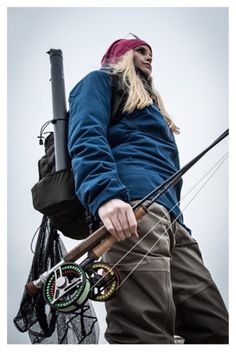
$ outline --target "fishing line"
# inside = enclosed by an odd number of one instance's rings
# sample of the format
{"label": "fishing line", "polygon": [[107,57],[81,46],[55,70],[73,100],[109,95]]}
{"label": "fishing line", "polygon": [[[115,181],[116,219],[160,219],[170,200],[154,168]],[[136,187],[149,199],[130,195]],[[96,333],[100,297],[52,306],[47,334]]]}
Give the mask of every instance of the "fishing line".
{"label": "fishing line", "polygon": [[[130,276],[134,271],[141,263],[143,260],[151,251],[161,240],[174,223],[178,218],[181,214],[181,212],[173,221],[170,225],[160,237],[146,253],[134,267],[131,271],[123,280],[118,287],[117,291],[121,286]],[[215,170],[207,179],[196,193],[190,200],[187,204],[182,210],[183,211],[188,207],[197,196],[200,192],[205,186],[217,171],[226,159],[226,158],[228,154],[226,154],[224,158],[220,163],[219,165]],[[144,236],[146,237],[151,231],[150,231]],[[155,226],[156,227],[158,224],[155,225]]]}
{"label": "fishing line", "polygon": [[[226,159],[228,155],[228,153],[226,153],[221,159],[217,161],[209,171],[195,183],[191,189],[182,197],[181,202],[191,193],[193,189],[197,187],[197,186],[202,180],[206,178],[213,169],[215,169],[212,174],[211,174],[203,185],[190,201],[185,207],[185,208],[181,210],[185,210],[187,207],[198,194],[206,184],[217,171]],[[111,270],[117,266],[135,247],[139,244],[161,223],[164,218],[161,218],[147,233],[132,246],[130,250],[125,253],[112,267],[111,265]],[[132,273],[146,256],[147,256],[152,249],[164,236],[164,235],[178,218],[182,213],[180,213],[173,221],[168,228],[160,237],[151,248],[141,259],[139,262],[134,268],[122,282],[119,286],[118,290],[128,276],[129,277]],[[102,278],[100,278],[98,282],[94,284],[91,288],[91,290],[104,278],[106,277],[106,273]],[[178,201],[171,209],[169,213],[178,205]]]}

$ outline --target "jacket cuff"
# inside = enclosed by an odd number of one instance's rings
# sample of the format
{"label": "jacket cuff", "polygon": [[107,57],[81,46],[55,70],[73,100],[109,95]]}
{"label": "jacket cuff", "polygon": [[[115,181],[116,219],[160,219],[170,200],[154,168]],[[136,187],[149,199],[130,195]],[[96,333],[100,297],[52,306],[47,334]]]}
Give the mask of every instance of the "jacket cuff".
{"label": "jacket cuff", "polygon": [[119,192],[114,193],[114,195],[109,193],[109,195],[105,193],[103,195],[99,200],[95,200],[89,207],[90,210],[93,215],[97,218],[99,218],[98,213],[98,209],[106,202],[112,199],[119,199],[127,203],[130,203],[130,199],[127,190],[124,190]]}

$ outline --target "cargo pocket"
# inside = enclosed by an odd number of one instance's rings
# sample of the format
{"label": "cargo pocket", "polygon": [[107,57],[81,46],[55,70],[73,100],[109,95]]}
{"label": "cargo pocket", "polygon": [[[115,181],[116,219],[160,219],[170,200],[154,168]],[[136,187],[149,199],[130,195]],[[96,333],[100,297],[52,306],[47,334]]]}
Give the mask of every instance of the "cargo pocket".
{"label": "cargo pocket", "polygon": [[[172,297],[172,290],[169,270],[164,270],[169,267],[169,263],[162,259],[152,266],[148,263],[140,264],[137,268],[135,263],[127,264],[120,264],[118,268],[121,276],[121,286],[117,295],[106,304],[108,325],[107,334],[110,340],[114,342],[119,338],[118,343],[137,344],[169,344],[173,343],[175,316],[175,308]],[[130,275],[128,274],[135,269]]]}

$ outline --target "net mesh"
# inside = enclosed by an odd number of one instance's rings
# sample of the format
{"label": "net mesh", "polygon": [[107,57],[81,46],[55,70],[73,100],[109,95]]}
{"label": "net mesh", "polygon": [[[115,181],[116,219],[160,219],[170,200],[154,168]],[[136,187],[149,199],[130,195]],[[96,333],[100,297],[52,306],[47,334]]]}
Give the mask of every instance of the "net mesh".
{"label": "net mesh", "polygon": [[[30,340],[32,344],[94,344],[98,343],[99,335],[99,327],[95,312],[91,302],[87,301],[84,305],[73,313],[61,313],[51,307],[45,302],[42,289],[33,297],[24,290],[18,313],[14,319],[14,323],[18,330],[22,332],[28,332]],[[50,222],[48,218],[44,216],[38,232],[38,236],[33,259],[27,282],[31,282],[39,277],[44,272],[52,267],[60,261],[66,253],[66,249],[57,231]]]}

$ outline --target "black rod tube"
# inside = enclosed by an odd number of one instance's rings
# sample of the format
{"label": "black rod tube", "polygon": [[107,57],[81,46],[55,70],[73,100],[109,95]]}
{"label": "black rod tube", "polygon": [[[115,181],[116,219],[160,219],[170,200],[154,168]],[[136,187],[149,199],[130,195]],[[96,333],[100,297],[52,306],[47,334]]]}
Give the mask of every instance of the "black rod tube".
{"label": "black rod tube", "polygon": [[67,142],[68,126],[67,122],[68,116],[66,106],[65,84],[64,80],[63,59],[63,55],[61,49],[51,49],[47,52],[50,56],[51,70],[51,78],[52,100],[53,117],[54,125],[54,138],[55,154],[55,158],[56,172],[63,169],[70,168],[70,160],[67,147]]}
{"label": "black rod tube", "polygon": [[229,129],[228,129],[222,134],[210,145],[194,158],[169,178],[151,192],[146,196],[138,203],[134,205],[133,210],[137,209],[140,205],[142,205],[145,201],[150,200],[145,207],[148,208],[159,197],[163,194],[172,186],[176,185],[180,180],[183,175],[198,161],[210,150],[226,137],[229,133]]}

